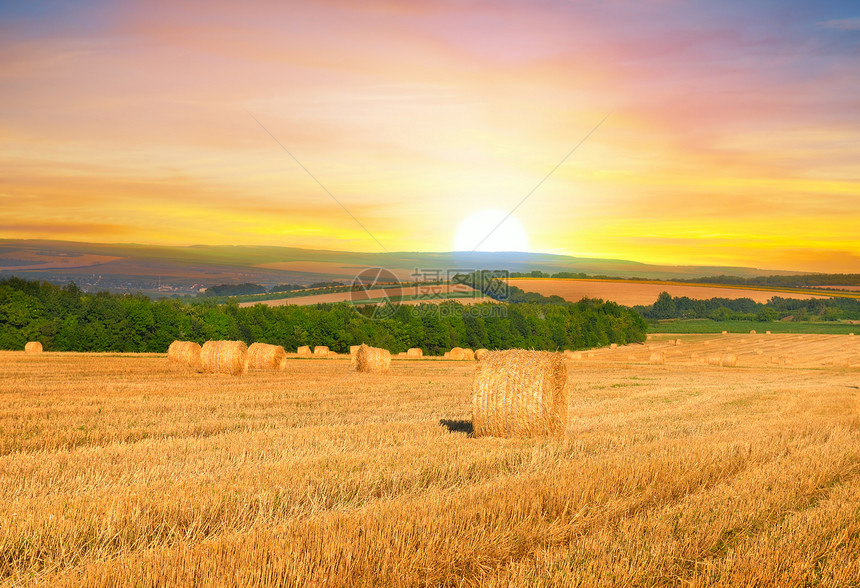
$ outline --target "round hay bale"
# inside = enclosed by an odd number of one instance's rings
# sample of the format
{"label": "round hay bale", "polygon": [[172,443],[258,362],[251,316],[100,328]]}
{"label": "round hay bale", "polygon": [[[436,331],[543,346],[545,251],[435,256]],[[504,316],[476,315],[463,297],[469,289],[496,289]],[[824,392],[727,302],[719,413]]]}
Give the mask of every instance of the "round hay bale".
{"label": "round hay bale", "polygon": [[755,335],[756,333],[757,335],[756,330],[750,330],[750,334]]}
{"label": "round hay bale", "polygon": [[651,335],[647,335],[646,338],[646,340],[651,340],[652,338],[652,336]]}
{"label": "round hay bale", "polygon": [[244,374],[247,368],[247,347],[245,343],[240,341],[206,341],[201,350],[202,372],[207,373],[213,373],[235,375]]}
{"label": "round hay bale", "polygon": [[300,346],[297,350],[297,355],[304,357],[310,357],[312,354],[311,350],[309,346]]}
{"label": "round hay bale", "polygon": [[565,350],[563,353],[564,357],[574,360],[581,360],[582,358],[582,353],[578,351]]}
{"label": "round hay bale", "polygon": [[408,356],[407,352],[400,352],[396,354],[397,359],[398,358],[407,358]]}
{"label": "round hay bale", "polygon": [[709,356],[707,360],[708,365],[715,366],[720,366],[721,360],[720,356]]}
{"label": "round hay bale", "polygon": [[666,361],[666,356],[664,352],[655,352],[650,355],[649,359],[649,363],[653,365],[665,365]]}
{"label": "round hay bale", "polygon": [[467,348],[463,350],[463,355],[464,355],[463,359],[466,360],[474,361],[475,359],[474,351],[471,349]]}
{"label": "round hay bale", "polygon": [[724,330],[723,330],[721,334],[723,335],[727,335],[728,333],[728,331]]}
{"label": "round hay bale", "polygon": [[681,340],[679,339],[675,339],[673,342],[674,345],[677,346],[681,345]]}
{"label": "round hay bale", "polygon": [[611,343],[613,344],[610,344],[610,349],[613,350],[617,349],[618,347],[619,346],[615,343]]}
{"label": "round hay bale", "polygon": [[448,358],[455,360],[461,360],[465,359],[465,349],[458,347],[454,347],[449,353]]}
{"label": "round hay bale", "polygon": [[198,372],[202,371],[201,352],[201,346],[195,342],[177,340],[171,343],[167,351],[169,365],[174,368],[186,369],[190,369]]}
{"label": "round hay bale", "polygon": [[325,346],[315,346],[313,350],[313,355],[316,357],[325,357],[329,355],[329,347]]}
{"label": "round hay bale", "polygon": [[353,365],[353,369],[358,372],[367,373],[384,373],[388,372],[390,366],[391,358],[390,352],[384,349],[372,347],[362,344],[356,351],[354,355],[355,359]]}
{"label": "round hay bale", "polygon": [[768,330],[765,333],[766,335],[770,335],[771,333],[772,332]]}
{"label": "round hay bale", "polygon": [[444,352],[443,357],[445,359],[450,359],[450,352]]}
{"label": "round hay bale", "polygon": [[736,355],[730,354],[725,354],[720,359],[720,365],[723,367],[736,367],[738,363],[738,359]]}
{"label": "round hay bale", "polygon": [[418,359],[423,357],[423,352],[422,348],[411,348],[407,350],[407,357],[413,359]]}
{"label": "round hay bale", "polygon": [[43,353],[43,348],[41,342],[36,341],[26,342],[24,349],[25,353]]}
{"label": "round hay bale", "polygon": [[756,349],[755,352],[755,354],[760,356],[763,355],[763,350],[759,349]]}
{"label": "round hay bale", "polygon": [[488,350],[484,348],[481,348],[475,351],[475,359],[479,361],[484,357],[487,352],[488,354]]}
{"label": "round hay bale", "polygon": [[283,347],[281,346],[255,342],[248,347],[248,367],[252,369],[269,370],[284,370],[286,366],[286,353]]}
{"label": "round hay bale", "polygon": [[472,416],[474,436],[526,437],[541,436],[560,436],[564,434],[568,417],[568,398],[567,371],[562,354],[540,351],[508,350],[488,352],[477,365],[475,376],[473,381]]}
{"label": "round hay bale", "polygon": [[780,358],[776,356],[771,356],[770,363],[773,364],[779,364],[780,362]]}

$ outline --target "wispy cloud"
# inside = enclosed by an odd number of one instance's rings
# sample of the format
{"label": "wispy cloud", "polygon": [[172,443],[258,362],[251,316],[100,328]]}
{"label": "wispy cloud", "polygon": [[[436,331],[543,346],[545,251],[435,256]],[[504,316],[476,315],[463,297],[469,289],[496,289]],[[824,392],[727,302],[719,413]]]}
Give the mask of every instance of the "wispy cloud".
{"label": "wispy cloud", "polygon": [[838,19],[830,20],[819,23],[821,27],[846,31],[860,31],[860,17],[853,17],[855,18]]}

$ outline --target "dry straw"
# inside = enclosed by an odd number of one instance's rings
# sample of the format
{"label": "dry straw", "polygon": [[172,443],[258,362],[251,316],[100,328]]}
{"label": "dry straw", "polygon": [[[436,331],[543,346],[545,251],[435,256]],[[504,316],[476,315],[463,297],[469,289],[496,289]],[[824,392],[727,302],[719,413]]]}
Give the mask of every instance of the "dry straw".
{"label": "dry straw", "polygon": [[409,348],[406,353],[408,358],[414,359],[423,358],[423,350],[420,348]]}
{"label": "dry straw", "polygon": [[725,330],[723,330],[721,334],[723,335],[727,335],[729,333]]}
{"label": "dry straw", "polygon": [[649,359],[649,363],[653,365],[664,365],[666,362],[666,356],[664,352],[655,352],[650,355]]}
{"label": "dry straw", "polygon": [[766,335],[770,335],[771,333],[772,332],[768,330],[765,333]]}
{"label": "dry straw", "polygon": [[481,348],[475,351],[475,359],[480,361],[489,351],[485,348]]}
{"label": "dry straw", "polygon": [[582,353],[577,351],[576,352],[569,350],[565,350],[564,352],[564,356],[569,359],[576,360],[581,360],[582,358]]}
{"label": "dry straw", "polygon": [[464,355],[463,359],[472,361],[475,359],[475,355],[473,350],[467,348],[463,350],[463,355]]}
{"label": "dry straw", "polygon": [[353,355],[354,359],[352,366],[355,371],[365,373],[384,373],[388,372],[390,366],[391,358],[390,352],[384,349],[372,347],[362,344]]}
{"label": "dry straw", "polygon": [[25,353],[40,353],[43,351],[43,347],[41,343],[37,341],[26,342],[24,349]]}
{"label": "dry straw", "polygon": [[730,354],[725,354],[720,359],[720,365],[723,367],[736,367],[738,364],[738,359],[736,355]]}
{"label": "dry straw", "polygon": [[286,366],[286,352],[282,346],[273,345],[255,342],[248,347],[248,367],[253,369],[268,370],[284,370]]}
{"label": "dry straw", "polygon": [[201,354],[201,346],[195,342],[177,340],[170,344],[167,355],[170,367],[185,369],[190,369],[198,372],[202,371]]}
{"label": "dry straw", "polygon": [[675,339],[673,343],[676,347],[677,346],[681,345],[681,340],[679,339]]}
{"label": "dry straw", "polygon": [[304,357],[308,357],[312,355],[312,354],[311,350],[309,346],[300,346],[297,350],[297,355]]}
{"label": "dry straw", "polygon": [[539,436],[562,436],[567,425],[568,407],[567,371],[562,354],[541,351],[509,350],[487,352],[478,363],[473,383],[472,411],[474,436],[526,437]]}
{"label": "dry straw", "polygon": [[244,374],[247,368],[247,347],[245,343],[240,341],[207,341],[203,346],[201,352],[202,372],[207,373],[216,373],[234,375]]}
{"label": "dry straw", "polygon": [[610,349],[613,350],[617,349],[618,345],[616,343],[612,343],[611,345],[610,343]]}
{"label": "dry straw", "polygon": [[329,347],[325,346],[315,346],[313,350],[313,355],[320,357],[325,357],[329,355]]}
{"label": "dry straw", "polygon": [[720,356],[709,356],[708,359],[708,365],[715,366],[720,366],[721,362],[721,360]]}
{"label": "dry straw", "polygon": [[450,359],[450,352],[444,352],[443,357],[445,359]]}
{"label": "dry straw", "polygon": [[458,347],[454,347],[448,354],[448,358],[455,360],[461,360],[465,359],[465,349]]}
{"label": "dry straw", "polygon": [[752,330],[751,329],[750,334],[754,335],[757,334],[756,330]]}

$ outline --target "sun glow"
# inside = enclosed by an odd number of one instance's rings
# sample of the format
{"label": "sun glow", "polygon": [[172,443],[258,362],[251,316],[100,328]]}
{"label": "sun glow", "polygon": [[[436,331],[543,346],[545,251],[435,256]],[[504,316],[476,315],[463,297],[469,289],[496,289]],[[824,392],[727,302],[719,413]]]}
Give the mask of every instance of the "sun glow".
{"label": "sun glow", "polygon": [[512,215],[506,219],[507,212],[497,209],[485,209],[476,212],[464,219],[459,226],[454,241],[454,251],[511,251],[528,252],[528,237],[523,225]]}

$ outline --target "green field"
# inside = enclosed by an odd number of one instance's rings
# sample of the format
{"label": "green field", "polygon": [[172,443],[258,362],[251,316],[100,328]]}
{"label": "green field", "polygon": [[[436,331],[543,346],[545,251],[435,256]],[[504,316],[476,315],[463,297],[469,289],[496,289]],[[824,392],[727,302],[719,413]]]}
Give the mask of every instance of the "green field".
{"label": "green field", "polygon": [[860,333],[860,325],[851,325],[846,323],[830,322],[803,322],[785,321],[769,322],[747,321],[715,321],[708,319],[691,319],[687,320],[669,320],[653,322],[649,322],[649,332],[686,334],[691,333],[720,333],[725,330],[731,333],[749,333],[750,329],[762,333],[769,330],[773,333],[792,334],[839,334]]}

